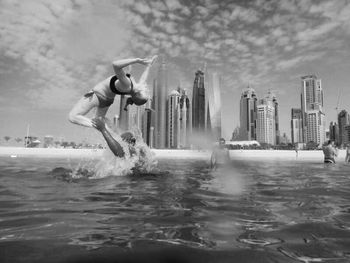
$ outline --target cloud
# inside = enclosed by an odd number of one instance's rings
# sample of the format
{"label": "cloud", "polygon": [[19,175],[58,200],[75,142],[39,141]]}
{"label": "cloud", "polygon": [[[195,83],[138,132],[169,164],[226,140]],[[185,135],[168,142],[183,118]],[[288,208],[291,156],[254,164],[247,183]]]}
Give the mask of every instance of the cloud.
{"label": "cloud", "polygon": [[65,97],[68,104],[77,99],[81,94],[106,76],[111,69],[110,62],[118,56],[143,56],[159,52],[168,56],[169,64],[181,63],[176,69],[179,75],[194,77],[187,72],[205,61],[224,75],[234,75],[235,83],[249,82],[254,83],[274,81],[274,70],[284,72],[303,64],[315,61],[332,49],[342,49],[347,45],[350,33],[349,25],[350,10],[348,1],[261,1],[221,1],[207,0],[197,1],[195,6],[192,1],[123,1],[119,4],[111,0],[93,1],[56,1],[2,1],[0,13],[0,54],[15,60],[21,60],[32,70],[37,72],[29,90],[29,97],[34,100],[35,95],[39,96],[38,105],[52,108],[54,98]]}
{"label": "cloud", "polygon": [[280,62],[276,64],[276,69],[279,70],[285,70],[296,66],[303,62],[312,61],[319,59],[321,59],[325,54],[325,52],[315,52],[313,53],[308,55],[298,56],[291,59],[280,61]]}
{"label": "cloud", "polygon": [[[116,19],[118,11],[111,11],[110,6],[99,5],[97,6],[83,1],[81,7],[77,1],[75,7],[71,1],[60,1],[60,4],[44,1],[5,1],[1,2],[0,21],[1,26],[0,33],[1,40],[0,47],[0,55],[22,61],[33,73],[32,85],[26,85],[26,93],[36,107],[53,108],[64,108],[73,103],[83,91],[91,88],[104,77],[112,60],[122,51],[129,37],[126,29],[123,25],[122,18]],[[96,71],[95,64],[105,62],[105,69]],[[103,19],[98,19],[102,13],[107,16]]]}

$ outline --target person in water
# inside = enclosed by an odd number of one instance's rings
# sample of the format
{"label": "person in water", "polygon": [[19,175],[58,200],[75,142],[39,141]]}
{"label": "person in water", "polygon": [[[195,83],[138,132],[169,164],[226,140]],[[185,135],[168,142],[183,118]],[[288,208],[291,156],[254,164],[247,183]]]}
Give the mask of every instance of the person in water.
{"label": "person in water", "polygon": [[346,163],[350,163],[350,143],[348,143],[346,147],[346,154],[345,161]]}
{"label": "person in water", "polygon": [[[126,153],[125,153],[123,148],[117,140],[115,140],[107,128],[107,127],[104,121],[100,116],[99,118],[95,118],[91,120],[92,124],[93,127],[100,131],[108,145],[110,149],[116,157],[120,157],[121,158],[125,157]],[[135,148],[136,139],[133,133],[129,132],[124,132],[121,136],[122,140],[128,143],[129,149],[129,154],[130,156],[136,153]]]}
{"label": "person in water", "polygon": [[[99,83],[90,91],[83,96],[75,105],[69,114],[69,121],[76,124],[88,127],[93,127],[92,120],[84,116],[94,108],[97,108],[95,118],[101,117],[104,118],[110,106],[114,101],[115,95],[130,95],[126,102],[124,110],[127,110],[128,105],[134,104],[139,106],[145,104],[149,98],[149,91],[146,83],[150,69],[157,57],[156,55],[151,58],[137,58],[118,60],[113,62],[113,67],[115,75],[109,77]],[[139,64],[147,66],[140,78],[139,82],[137,82],[132,78],[130,74],[126,74],[123,69],[134,64]]]}
{"label": "person in water", "polygon": [[220,138],[219,141],[219,143],[217,147],[215,147],[211,155],[211,169],[217,169],[219,165],[220,166],[227,164],[229,162],[230,158],[228,149],[225,146],[225,140],[224,138]]}
{"label": "person in water", "polygon": [[324,163],[336,163],[335,158],[337,155],[337,150],[334,145],[334,141],[330,140],[327,143],[327,145],[323,147],[324,159]]}

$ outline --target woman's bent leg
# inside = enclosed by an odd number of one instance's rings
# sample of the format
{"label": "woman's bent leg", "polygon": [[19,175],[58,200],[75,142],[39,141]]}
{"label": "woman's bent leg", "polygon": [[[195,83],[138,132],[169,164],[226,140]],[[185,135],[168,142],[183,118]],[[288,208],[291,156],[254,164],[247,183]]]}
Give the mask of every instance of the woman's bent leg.
{"label": "woman's bent leg", "polygon": [[99,102],[97,97],[94,93],[92,95],[88,97],[84,97],[80,99],[70,112],[69,115],[69,121],[75,124],[76,124],[88,127],[93,127],[92,124],[91,119],[88,118],[83,115],[85,115],[93,108],[99,106]]}

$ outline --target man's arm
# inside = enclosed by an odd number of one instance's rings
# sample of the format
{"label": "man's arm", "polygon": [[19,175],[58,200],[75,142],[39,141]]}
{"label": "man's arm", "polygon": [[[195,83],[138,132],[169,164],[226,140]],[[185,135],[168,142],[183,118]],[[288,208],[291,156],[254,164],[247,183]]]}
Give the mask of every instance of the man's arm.
{"label": "man's arm", "polygon": [[124,157],[125,155],[125,153],[121,145],[114,139],[110,133],[106,128],[105,124],[101,119],[97,118],[96,118],[92,120],[93,127],[94,127],[101,132],[108,145],[110,149],[114,154],[115,156],[120,157]]}

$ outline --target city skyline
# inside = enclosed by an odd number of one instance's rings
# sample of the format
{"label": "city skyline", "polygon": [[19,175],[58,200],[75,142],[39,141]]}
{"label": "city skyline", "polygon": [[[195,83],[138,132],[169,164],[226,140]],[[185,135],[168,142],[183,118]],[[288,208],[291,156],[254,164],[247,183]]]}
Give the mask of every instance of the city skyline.
{"label": "city skyline", "polygon": [[[111,64],[114,59],[122,57],[142,57],[155,54],[163,54],[168,61],[169,79],[166,93],[180,86],[191,92],[195,72],[206,64],[208,73],[218,72],[222,77],[221,92],[222,104],[221,110],[223,138],[230,139],[234,128],[239,125],[239,101],[241,90],[249,85],[254,88],[259,98],[270,89],[276,94],[279,104],[279,131],[290,135],[290,109],[300,107],[300,77],[314,74],[321,79],[325,97],[324,108],[327,128],[332,120],[337,122],[337,111],[350,110],[350,95],[347,91],[350,81],[350,52],[348,45],[350,38],[350,3],[346,1],[220,1],[156,1],[88,1],[61,1],[57,3],[37,0],[33,1],[1,1],[0,6],[1,37],[0,50],[0,119],[5,125],[0,126],[0,136],[24,137],[29,123],[32,136],[42,137],[50,135],[76,141],[97,137],[95,130],[76,126],[68,122],[67,114],[77,100],[101,80],[112,74]],[[109,110],[108,117],[112,120],[120,106],[116,103]],[[131,73],[137,78],[143,66],[134,66]],[[154,86],[149,82],[150,90]]]}

